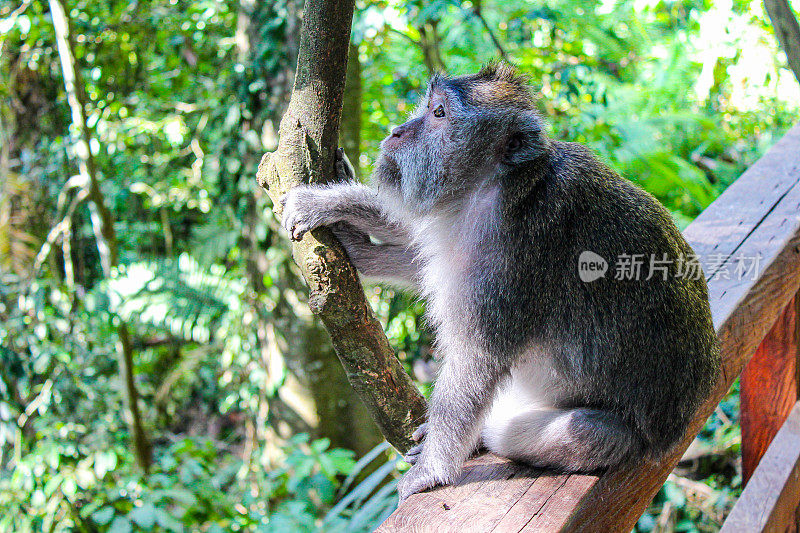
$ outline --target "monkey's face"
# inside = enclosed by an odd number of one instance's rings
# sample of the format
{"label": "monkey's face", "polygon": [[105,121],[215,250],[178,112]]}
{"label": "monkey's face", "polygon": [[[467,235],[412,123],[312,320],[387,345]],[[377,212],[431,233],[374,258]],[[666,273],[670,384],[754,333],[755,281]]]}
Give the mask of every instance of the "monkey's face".
{"label": "monkey's face", "polygon": [[453,155],[452,123],[451,106],[446,94],[436,91],[430,91],[417,110],[407,122],[392,129],[391,134],[381,142],[381,153],[376,169],[376,175],[380,185],[388,186],[400,194],[406,206],[421,214],[431,211],[448,188],[448,177]]}
{"label": "monkey's face", "polygon": [[381,144],[381,153],[376,165],[375,176],[379,186],[398,195],[407,208],[421,215],[440,210],[459,209],[471,191],[491,180],[501,180],[515,168],[542,155],[546,145],[539,116],[536,112],[526,82],[507,66],[491,66],[474,75],[452,78],[436,77],[430,82],[428,89],[417,110],[407,122],[394,128]]}

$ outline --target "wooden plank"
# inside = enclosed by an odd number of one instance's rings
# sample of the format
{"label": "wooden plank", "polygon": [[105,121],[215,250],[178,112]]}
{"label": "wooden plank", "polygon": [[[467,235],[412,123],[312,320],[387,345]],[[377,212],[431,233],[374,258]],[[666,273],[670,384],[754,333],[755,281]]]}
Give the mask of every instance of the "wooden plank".
{"label": "wooden plank", "polygon": [[796,531],[797,513],[800,506],[800,402],[793,406],[789,416],[775,437],[722,528],[720,533],[761,532],[775,532]]}
{"label": "wooden plank", "polygon": [[796,164],[796,155],[800,142],[800,124],[798,124],[771,148],[768,153],[753,165],[685,229],[684,236],[691,243],[695,253],[700,257],[704,272],[712,279],[722,262],[738,252],[738,248],[748,235],[769,212],[770,206],[774,206],[797,182],[796,173],[791,171],[792,166]]}
{"label": "wooden plank", "polygon": [[800,301],[796,295],[786,307],[756,351],[741,375],[740,415],[742,440],[742,466],[744,482],[747,483],[773,439],[783,424],[798,399],[798,357],[799,353],[798,338],[797,305]]}
{"label": "wooden plank", "polygon": [[497,533],[516,532],[521,530],[539,514],[543,508],[566,483],[569,477],[568,475],[543,474],[529,488],[514,505],[510,507],[492,531]]}
{"label": "wooden plank", "polygon": [[488,531],[503,518],[495,510],[501,508],[510,508],[536,480],[539,471],[491,454],[485,454],[466,462],[460,478],[456,483],[429,493],[412,495],[403,505],[414,511],[410,513],[394,513],[382,524],[379,530],[384,532],[405,531],[422,532],[437,531],[444,522],[455,531],[468,530],[474,526],[481,525],[481,531]]}
{"label": "wooden plank", "polygon": [[[569,476],[564,485],[555,491],[552,496],[547,500],[545,505],[521,531],[528,533],[547,531],[560,531],[570,522],[574,515],[574,511],[581,502],[582,495],[593,489],[596,485],[598,480],[597,476],[573,474]],[[598,529],[595,531],[611,531],[606,529]],[[593,523],[588,527],[594,527]]]}
{"label": "wooden plank", "polygon": [[[685,235],[708,268],[710,305],[722,349],[723,363],[717,387],[698,411],[683,440],[674,451],[657,462],[644,462],[633,468],[616,470],[599,476],[570,476],[565,479],[543,474],[510,506],[497,505],[492,511],[502,517],[495,527],[497,531],[630,531],[685,450],[800,286],[800,128],[798,124],[684,231]],[[440,488],[408,499],[378,531],[464,531],[451,528],[447,514],[423,511],[437,507],[438,493],[448,488]],[[745,258],[759,258],[754,278],[734,275],[737,267]],[[462,505],[460,519],[464,524],[489,511],[483,507],[474,512]],[[489,479],[501,480],[507,471],[490,474]],[[721,254],[721,258],[708,259],[707,254]]]}

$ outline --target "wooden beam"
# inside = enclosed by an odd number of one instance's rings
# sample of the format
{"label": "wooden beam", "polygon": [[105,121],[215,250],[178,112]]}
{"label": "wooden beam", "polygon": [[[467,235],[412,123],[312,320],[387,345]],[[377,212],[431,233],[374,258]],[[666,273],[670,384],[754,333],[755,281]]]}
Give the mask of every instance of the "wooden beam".
{"label": "wooden beam", "polygon": [[800,402],[793,406],[788,417],[767,450],[736,505],[728,517],[720,533],[761,532],[775,532],[796,531],[797,510],[800,505]]}
{"label": "wooden beam", "polygon": [[[461,531],[451,526],[457,508],[459,523],[494,523],[495,531],[630,531],[681,456],[800,286],[800,128],[798,124],[690,225],[684,234],[703,261],[709,281],[709,297],[722,351],[723,362],[717,387],[697,412],[683,440],[674,451],[657,462],[644,462],[631,469],[621,469],[598,476],[558,476],[544,472],[533,473],[520,465],[490,469],[489,478],[471,482],[462,480],[457,487],[447,487],[412,496],[380,527],[378,531]],[[469,495],[479,493],[490,479],[495,482],[491,491],[505,490],[503,479],[518,477],[534,478],[526,491],[516,499],[495,500],[490,507],[470,505],[459,490],[471,484]],[[743,258],[759,258],[754,280],[750,275],[740,279],[734,272]],[[442,509],[440,495],[444,491],[449,491],[448,509]]]}
{"label": "wooden beam", "polygon": [[744,482],[747,483],[773,439],[785,421],[798,399],[798,335],[797,306],[800,301],[796,295],[786,307],[758,348],[742,374],[740,402],[742,443],[742,466]]}

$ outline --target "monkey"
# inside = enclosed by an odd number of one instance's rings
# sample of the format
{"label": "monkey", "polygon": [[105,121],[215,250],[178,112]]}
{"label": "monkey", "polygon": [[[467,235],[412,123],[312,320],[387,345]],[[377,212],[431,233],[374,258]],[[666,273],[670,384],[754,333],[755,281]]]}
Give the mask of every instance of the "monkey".
{"label": "monkey", "polygon": [[[330,226],[358,271],[367,279],[382,280],[413,290],[426,300],[426,318],[435,333],[435,348],[443,360],[429,401],[426,421],[413,433],[416,444],[404,457],[412,465],[397,485],[401,502],[412,494],[456,481],[465,460],[479,448],[516,461],[564,472],[597,472],[664,456],[681,440],[692,417],[719,378],[720,358],[704,276],[681,276],[681,265],[701,266],[666,209],[652,195],[617,174],[581,144],[551,139],[526,76],[507,63],[492,63],[472,75],[432,77],[415,113],[381,142],[370,187],[354,181],[295,187],[283,197],[283,225],[296,241],[318,226]],[[662,265],[655,275],[622,276],[631,258],[654,258]],[[581,258],[586,252],[608,268],[593,280],[580,276]]]}

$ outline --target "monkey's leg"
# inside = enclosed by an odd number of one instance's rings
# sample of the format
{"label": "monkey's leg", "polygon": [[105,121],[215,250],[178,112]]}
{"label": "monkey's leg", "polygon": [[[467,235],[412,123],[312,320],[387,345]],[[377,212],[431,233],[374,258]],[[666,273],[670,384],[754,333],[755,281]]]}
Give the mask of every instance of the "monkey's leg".
{"label": "monkey's leg", "polygon": [[409,246],[390,244],[375,244],[370,240],[369,236],[346,223],[339,222],[331,225],[331,229],[344,247],[348,256],[360,273],[365,276],[380,281],[388,281],[396,284],[418,286],[421,274],[421,265],[415,249]]}
{"label": "monkey's leg", "polygon": [[565,409],[532,409],[513,416],[488,417],[482,432],[483,443],[491,451],[499,455],[541,467],[552,468],[573,472],[589,472],[605,467],[611,467],[641,455],[645,446],[632,429],[613,413],[599,409],[579,408],[566,410]]}
{"label": "monkey's leg", "polygon": [[490,403],[500,377],[507,371],[503,363],[481,352],[478,347],[462,346],[455,350],[444,342],[441,347],[445,352],[444,362],[429,403],[427,432],[421,449],[412,468],[407,472],[397,488],[401,499],[439,484],[447,484],[454,481],[465,460],[475,448],[480,438],[480,423],[485,409]]}
{"label": "monkey's leg", "polygon": [[338,222],[346,222],[362,232],[370,235],[387,244],[409,244],[411,239],[407,232],[398,224],[390,220],[389,215],[381,204],[374,190],[356,183],[340,183],[328,185],[301,185],[291,189],[282,200],[284,210],[282,224],[293,240],[300,240],[305,233],[317,227]]}

